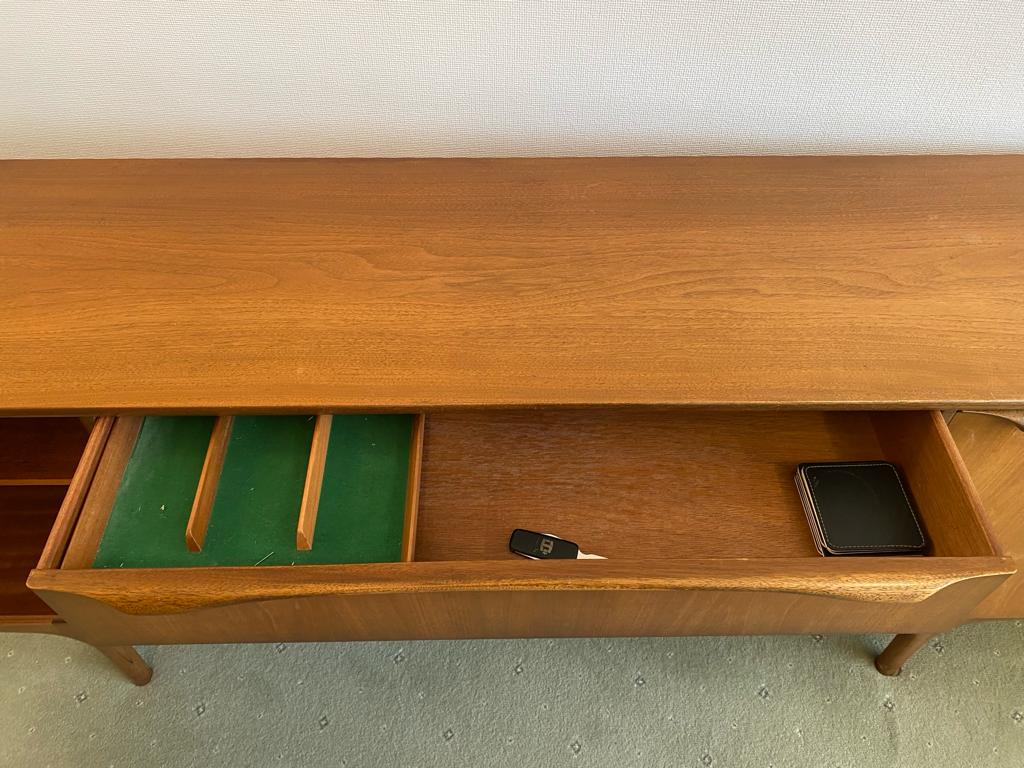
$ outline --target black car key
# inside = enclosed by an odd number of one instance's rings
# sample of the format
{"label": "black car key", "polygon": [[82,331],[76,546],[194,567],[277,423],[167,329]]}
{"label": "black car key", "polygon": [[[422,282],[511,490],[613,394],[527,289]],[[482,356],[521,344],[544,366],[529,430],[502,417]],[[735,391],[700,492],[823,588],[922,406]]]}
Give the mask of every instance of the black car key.
{"label": "black car key", "polygon": [[509,549],[514,553],[530,559],[606,559],[598,555],[582,553],[577,544],[550,534],[530,531],[523,529],[516,529],[512,532],[509,542]]}

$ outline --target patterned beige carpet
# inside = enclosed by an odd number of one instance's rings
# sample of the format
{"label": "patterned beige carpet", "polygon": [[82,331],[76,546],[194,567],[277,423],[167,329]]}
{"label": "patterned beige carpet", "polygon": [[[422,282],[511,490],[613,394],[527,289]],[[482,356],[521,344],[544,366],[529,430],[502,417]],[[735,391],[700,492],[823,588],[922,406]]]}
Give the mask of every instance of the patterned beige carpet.
{"label": "patterned beige carpet", "polygon": [[873,671],[871,658],[886,637],[823,637],[537,640],[286,645],[150,647],[141,651],[157,668],[150,686],[139,689],[122,680],[95,650],[64,638],[0,634],[0,766],[102,767],[113,766],[695,766],[699,768],[738,766],[1024,766],[1024,621],[967,626],[943,636],[917,655],[900,678],[886,678]]}

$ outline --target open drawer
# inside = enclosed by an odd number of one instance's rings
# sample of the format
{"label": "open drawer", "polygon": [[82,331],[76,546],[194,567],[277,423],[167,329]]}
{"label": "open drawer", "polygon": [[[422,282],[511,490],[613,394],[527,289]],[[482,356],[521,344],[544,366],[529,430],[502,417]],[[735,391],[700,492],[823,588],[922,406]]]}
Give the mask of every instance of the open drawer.
{"label": "open drawer", "polygon": [[[788,632],[931,632],[955,626],[1014,569],[985,531],[978,498],[944,421],[937,412],[706,412],[677,410],[591,409],[446,412],[426,417],[421,461],[414,427],[406,450],[404,562],[354,562],[270,558],[251,562],[151,562],[145,568],[103,550],[120,502],[134,480],[124,469],[141,445],[139,417],[104,420],[110,438],[95,432],[90,444],[99,460],[84,458],[30,587],[97,644],[456,637],[729,634]],[[929,552],[921,557],[820,557],[815,550],[792,478],[800,461],[886,459],[900,465],[928,536]],[[508,534],[517,526],[559,534],[608,559],[535,563],[507,552]],[[134,528],[125,553],[145,549],[148,527]],[[256,444],[272,464],[283,460],[281,446],[270,440]],[[295,531],[300,505],[294,492],[283,530]],[[239,537],[247,535],[245,505],[230,529]],[[220,535],[215,502],[207,540]],[[332,514],[321,502],[318,527]],[[185,548],[179,512],[179,556]],[[201,495],[194,486],[183,498]]]}

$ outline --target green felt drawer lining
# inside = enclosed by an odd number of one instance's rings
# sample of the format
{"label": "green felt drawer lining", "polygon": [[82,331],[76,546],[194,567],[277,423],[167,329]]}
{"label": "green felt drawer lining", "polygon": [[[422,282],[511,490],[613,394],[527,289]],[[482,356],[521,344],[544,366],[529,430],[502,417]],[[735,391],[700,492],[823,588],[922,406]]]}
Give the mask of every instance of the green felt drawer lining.
{"label": "green felt drawer lining", "polygon": [[145,419],[125,472],[94,562],[96,568],[150,568],[159,567],[393,562],[400,561],[410,446],[415,416],[403,414],[363,415],[334,415],[312,550],[296,551],[295,536],[314,422],[311,416],[238,416],[235,420],[202,552],[188,551],[184,534],[214,421],[210,416],[152,416]]}

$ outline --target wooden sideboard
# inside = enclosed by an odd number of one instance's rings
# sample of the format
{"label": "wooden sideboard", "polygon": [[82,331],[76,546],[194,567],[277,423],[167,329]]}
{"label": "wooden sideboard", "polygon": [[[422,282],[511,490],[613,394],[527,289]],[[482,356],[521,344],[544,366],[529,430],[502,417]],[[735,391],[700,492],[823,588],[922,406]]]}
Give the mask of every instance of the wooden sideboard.
{"label": "wooden sideboard", "polygon": [[[1006,416],[1024,404],[1024,156],[965,157],[0,161],[0,511],[14,534],[0,546],[1,629],[62,633],[99,646],[137,683],[150,679],[132,644],[337,639],[886,631],[899,634],[876,666],[892,675],[928,636],[973,619],[1024,616],[1024,594],[1015,559],[1024,555],[1024,433]],[[134,568],[92,566],[143,417],[173,414],[307,414],[422,413],[422,441],[409,463],[411,507],[401,550],[411,562]],[[883,458],[900,464],[929,535],[925,557],[821,558],[813,548],[791,477],[799,461]],[[507,536],[515,526],[553,531],[609,558],[605,561],[528,562],[507,553]]]}

